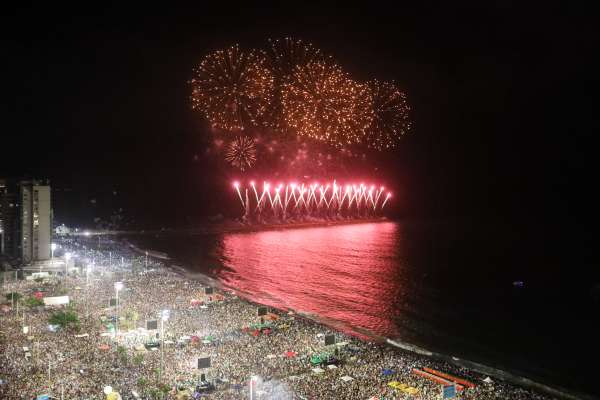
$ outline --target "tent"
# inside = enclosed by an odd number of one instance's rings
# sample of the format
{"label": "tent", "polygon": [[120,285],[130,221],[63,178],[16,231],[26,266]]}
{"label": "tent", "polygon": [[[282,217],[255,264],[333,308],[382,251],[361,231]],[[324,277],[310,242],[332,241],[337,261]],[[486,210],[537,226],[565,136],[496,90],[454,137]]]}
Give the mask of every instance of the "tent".
{"label": "tent", "polygon": [[293,358],[297,356],[297,353],[293,351],[288,351],[284,353],[285,357],[289,358]]}
{"label": "tent", "polygon": [[320,355],[312,355],[310,359],[310,363],[313,365],[317,365],[321,364],[323,360]]}
{"label": "tent", "polygon": [[489,384],[489,383],[493,383],[493,381],[489,376],[484,379],[482,380],[485,382]]}
{"label": "tent", "polygon": [[258,324],[253,324],[249,327],[256,330],[272,329],[272,325],[268,323],[256,323]]}

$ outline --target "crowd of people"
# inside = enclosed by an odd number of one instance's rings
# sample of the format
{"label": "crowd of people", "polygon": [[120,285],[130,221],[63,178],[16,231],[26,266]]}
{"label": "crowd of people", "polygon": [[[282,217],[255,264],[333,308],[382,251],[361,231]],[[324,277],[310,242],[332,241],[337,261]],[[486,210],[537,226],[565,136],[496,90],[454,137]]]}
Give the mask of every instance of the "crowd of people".
{"label": "crowd of people", "polygon": [[[124,399],[187,398],[201,380],[212,383],[210,392],[194,395],[212,399],[390,399],[441,399],[442,385],[414,374],[413,369],[427,367],[469,380],[476,386],[457,393],[459,399],[546,399],[550,397],[508,384],[453,365],[377,343],[361,341],[299,316],[290,311],[272,310],[259,317],[259,306],[241,299],[232,292],[218,289],[211,293],[202,282],[190,279],[124,244],[115,241],[78,238],[62,240],[61,249],[77,255],[68,276],[58,275],[45,282],[39,280],[20,280],[4,284],[4,293],[16,292],[27,298],[41,292],[44,296],[69,295],[68,309],[77,313],[80,319],[78,328],[54,329],[47,321],[55,310],[51,307],[20,308],[26,311],[17,313],[15,307],[4,307],[0,329],[0,399],[31,399],[47,393],[59,399],[104,399],[103,387],[110,386]],[[310,358],[323,353],[333,356],[329,365],[315,365]],[[210,357],[210,367],[198,370],[198,359]],[[391,386],[392,381],[417,390],[410,393]],[[336,344],[326,344],[324,337],[334,335]],[[110,301],[118,296],[115,282],[120,282],[117,305]]]}

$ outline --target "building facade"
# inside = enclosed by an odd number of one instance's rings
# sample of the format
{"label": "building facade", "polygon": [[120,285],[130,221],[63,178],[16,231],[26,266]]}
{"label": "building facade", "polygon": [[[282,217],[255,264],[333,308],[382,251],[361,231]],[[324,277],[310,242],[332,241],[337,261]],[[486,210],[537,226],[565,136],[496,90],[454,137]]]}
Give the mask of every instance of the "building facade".
{"label": "building facade", "polygon": [[37,261],[47,260],[51,257],[52,223],[51,192],[49,184],[33,180],[26,180],[11,182],[4,180],[0,185],[0,218],[2,222],[3,239],[2,253],[10,257],[18,258],[25,264]]}

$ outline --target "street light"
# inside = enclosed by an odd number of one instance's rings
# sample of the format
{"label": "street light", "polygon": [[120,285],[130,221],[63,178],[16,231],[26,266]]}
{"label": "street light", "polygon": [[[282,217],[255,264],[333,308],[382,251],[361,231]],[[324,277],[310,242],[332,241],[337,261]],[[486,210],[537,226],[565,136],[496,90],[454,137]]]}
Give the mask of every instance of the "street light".
{"label": "street light", "polygon": [[116,326],[116,333],[118,336],[119,318],[119,291],[123,289],[124,286],[122,282],[115,282],[114,286],[116,294],[116,309],[117,313],[116,317],[117,317],[115,322]]}
{"label": "street light", "polygon": [[92,260],[92,264],[88,263],[86,269],[86,286],[89,286],[89,278],[90,270],[93,270],[94,263]]}
{"label": "street light", "polygon": [[89,287],[90,283],[89,282],[89,278],[90,270],[93,269],[94,264],[93,263],[91,264],[87,264],[86,271],[86,317],[89,317]]}
{"label": "street light", "polygon": [[[53,268],[54,251],[57,247],[56,243],[51,243],[51,265]],[[40,273],[42,268],[40,263]]]}
{"label": "street light", "polygon": [[250,400],[253,400],[254,387],[255,379],[256,377],[253,375],[251,375],[250,380]]}
{"label": "street light", "polygon": [[166,309],[161,311],[161,335],[160,333],[161,341],[161,346],[160,344],[161,350],[161,363],[160,368],[159,381],[161,380],[163,372],[164,364],[164,321],[168,320],[170,316],[170,310]]}
{"label": "street light", "polygon": [[71,253],[70,252],[66,252],[65,255],[65,281],[68,274],[68,264],[71,257]]}

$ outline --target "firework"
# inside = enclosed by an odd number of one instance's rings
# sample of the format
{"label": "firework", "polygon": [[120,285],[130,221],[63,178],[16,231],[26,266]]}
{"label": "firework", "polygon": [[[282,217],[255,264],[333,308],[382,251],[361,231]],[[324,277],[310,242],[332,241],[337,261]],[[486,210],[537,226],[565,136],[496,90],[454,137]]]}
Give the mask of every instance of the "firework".
{"label": "firework", "polygon": [[284,84],[282,90],[282,102],[285,121],[288,126],[299,135],[326,142],[337,147],[361,143],[373,118],[371,93],[367,86],[355,82],[336,64],[330,59],[322,61],[313,61],[303,66],[296,68],[289,81]]}
{"label": "firework", "polygon": [[191,81],[192,89],[192,107],[202,112],[213,127],[228,131],[241,130],[261,123],[261,119],[267,110],[271,101],[274,87],[274,79],[263,53],[258,51],[242,52],[237,45],[224,50],[219,50],[206,56],[194,72],[194,77]]}
{"label": "firework", "polygon": [[252,167],[256,160],[256,150],[254,140],[246,136],[240,136],[231,142],[225,155],[225,160],[235,167],[243,171],[248,168]]}
{"label": "firework", "polygon": [[274,100],[270,112],[269,125],[280,134],[291,134],[285,122],[283,107],[281,99],[283,85],[290,80],[290,78],[296,69],[318,59],[323,59],[322,53],[310,44],[306,43],[300,40],[287,37],[282,39],[269,40],[269,46],[267,53],[270,67],[274,75],[275,85]]}
{"label": "firework", "polygon": [[322,53],[310,43],[305,43],[301,40],[286,37],[281,39],[269,40],[270,47],[267,54],[270,62],[271,68],[275,75],[276,79],[282,81],[288,78],[295,71],[297,67],[301,67],[313,61],[323,58]]}
{"label": "firework", "polygon": [[373,99],[373,119],[368,131],[368,134],[365,141],[369,147],[379,150],[389,149],[395,147],[400,137],[405,134],[410,130],[409,112],[410,109],[406,99],[406,95],[402,92],[391,82],[382,82],[374,80],[369,83]]}
{"label": "firework", "polygon": [[250,188],[245,188],[246,195],[249,192],[254,194],[252,202],[248,197],[246,202],[242,199],[239,181],[233,184],[242,204],[246,217],[252,212],[256,219],[269,218],[275,217],[284,220],[290,217],[357,217],[374,216],[381,212],[391,197],[389,192],[383,196],[385,188],[381,186],[358,184],[341,184],[335,181],[327,183],[300,183],[292,182],[273,185],[267,182],[263,182],[262,189],[259,189],[254,181],[250,181]]}

